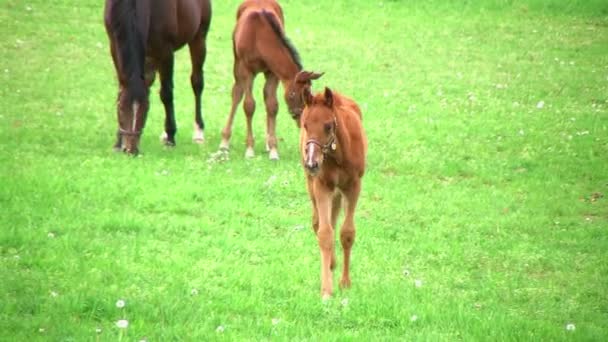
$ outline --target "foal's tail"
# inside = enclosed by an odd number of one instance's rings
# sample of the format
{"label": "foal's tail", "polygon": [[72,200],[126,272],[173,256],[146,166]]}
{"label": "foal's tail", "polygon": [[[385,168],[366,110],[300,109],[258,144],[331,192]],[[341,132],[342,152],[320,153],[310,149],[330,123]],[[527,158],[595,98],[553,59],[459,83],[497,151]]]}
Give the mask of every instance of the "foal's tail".
{"label": "foal's tail", "polygon": [[145,85],[144,76],[145,48],[145,40],[144,36],[138,27],[138,15],[143,15],[136,5],[136,0],[111,0],[112,4],[110,15],[110,30],[115,39],[121,72],[127,83],[127,94],[131,101],[137,101],[142,102],[146,100],[147,96],[147,90]]}

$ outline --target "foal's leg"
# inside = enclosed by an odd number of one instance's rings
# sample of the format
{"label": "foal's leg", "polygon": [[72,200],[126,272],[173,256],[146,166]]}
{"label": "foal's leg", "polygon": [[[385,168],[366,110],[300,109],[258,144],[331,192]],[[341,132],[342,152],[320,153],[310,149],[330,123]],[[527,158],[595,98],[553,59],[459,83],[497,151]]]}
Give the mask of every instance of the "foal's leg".
{"label": "foal's leg", "polygon": [[175,146],[175,136],[177,128],[176,127],[173,100],[173,74],[174,58],[172,54],[159,64],[159,73],[161,85],[160,93],[160,97],[165,109],[165,145],[170,146]]}
{"label": "foal's leg", "polygon": [[319,228],[317,235],[321,257],[321,293],[323,298],[329,298],[331,295],[333,290],[331,264],[332,256],[334,253],[334,230],[331,224],[332,191],[316,181],[313,186],[314,188],[314,194],[318,210],[319,224]]}
{"label": "foal's leg", "polygon": [[234,79],[235,79],[232,90],[232,103],[229,115],[225,126],[222,131],[222,140],[220,146],[220,150],[229,150],[229,143],[231,136],[235,113],[239,103],[242,99],[244,90],[243,86],[245,78],[248,72],[244,67],[241,67],[239,62],[235,60],[234,69]]}
{"label": "foal's leg", "polygon": [[195,98],[195,117],[193,137],[193,141],[197,143],[204,143],[204,123],[202,115],[202,107],[201,103],[202,93],[204,89],[204,76],[203,67],[206,56],[206,45],[205,36],[200,32],[189,44],[190,58],[191,56],[192,71],[190,79]]}
{"label": "foal's leg", "polygon": [[308,176],[307,177],[307,189],[311,200],[312,208],[312,227],[315,234],[316,236],[319,228],[319,220],[318,211],[314,194],[313,189],[313,181],[312,177]]}
{"label": "foal's leg", "polygon": [[340,240],[343,248],[344,258],[344,262],[342,276],[340,282],[340,288],[348,288],[351,284],[349,273],[350,259],[351,250],[355,240],[355,231],[354,215],[361,187],[360,180],[353,182],[352,188],[345,192],[346,201],[345,216],[344,221],[340,233]]}
{"label": "foal's leg", "polygon": [[[337,227],[337,221],[342,205],[342,196],[340,192],[337,192],[334,197],[332,203],[331,219],[332,227]],[[334,270],[336,265],[336,261],[335,248],[332,255],[331,264],[331,269]],[[332,235],[332,239],[334,238]]]}
{"label": "foal's leg", "polygon": [[245,158],[253,158],[255,154],[253,146],[254,146],[254,142],[252,126],[252,121],[255,109],[255,102],[252,90],[253,86],[253,82],[254,76],[249,74],[245,79],[244,85],[245,95],[243,106],[245,113],[246,117],[247,129],[246,147]]}
{"label": "foal's leg", "polygon": [[270,72],[265,73],[266,81],[263,91],[267,114],[267,138],[266,145],[269,152],[269,159],[274,160],[278,160],[279,158],[277,147],[276,128],[276,120],[278,109],[278,103],[276,95],[279,80],[275,75]]}

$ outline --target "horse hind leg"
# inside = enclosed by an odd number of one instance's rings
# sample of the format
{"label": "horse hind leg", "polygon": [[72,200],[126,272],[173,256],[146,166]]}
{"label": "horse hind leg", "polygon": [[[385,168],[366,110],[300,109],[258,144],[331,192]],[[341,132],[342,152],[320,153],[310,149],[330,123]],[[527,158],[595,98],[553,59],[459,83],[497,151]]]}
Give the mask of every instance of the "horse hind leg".
{"label": "horse hind leg", "polygon": [[243,105],[246,117],[247,129],[246,147],[245,158],[252,158],[255,156],[254,147],[254,143],[252,123],[253,117],[255,110],[255,102],[252,91],[253,83],[253,77],[248,77],[245,82],[245,97]]}
{"label": "horse hind leg", "polygon": [[193,134],[192,140],[196,143],[204,143],[204,130],[205,126],[202,114],[202,95],[204,88],[204,74],[203,67],[206,57],[206,40],[201,32],[193,41],[189,43],[189,48],[192,67],[192,71],[190,79],[192,88],[195,98],[195,118]]}
{"label": "horse hind leg", "polygon": [[278,109],[278,103],[276,95],[279,79],[273,74],[269,72],[265,74],[266,80],[263,92],[267,115],[267,125],[266,129],[267,133],[266,146],[270,160],[278,160],[279,156],[277,147],[276,128],[276,120]]}
{"label": "horse hind leg", "polygon": [[173,54],[160,64],[159,70],[160,82],[161,82],[160,95],[161,100],[165,108],[165,145],[170,146],[175,146],[175,135],[177,130],[176,125],[173,100],[173,75],[174,57]]}

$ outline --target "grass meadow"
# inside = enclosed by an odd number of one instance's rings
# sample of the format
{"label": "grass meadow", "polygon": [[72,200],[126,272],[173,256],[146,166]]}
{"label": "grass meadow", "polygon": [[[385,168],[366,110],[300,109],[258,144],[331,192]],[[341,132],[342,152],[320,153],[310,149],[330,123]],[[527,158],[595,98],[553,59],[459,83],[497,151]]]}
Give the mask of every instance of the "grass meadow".
{"label": "grass meadow", "polygon": [[[217,158],[220,134],[228,113],[232,80],[231,33],[238,1],[215,1],[205,66],[204,117],[207,124],[205,145],[192,144],[193,99],[189,83],[190,64],[187,49],[176,53],[175,100],[178,124],[177,146],[169,150],[158,142],[165,116],[154,84],[151,109],[140,147],[143,154],[135,158],[111,151],[116,127],[115,108],[116,82],[102,20],[103,1],[31,0],[0,0],[0,341],[204,341],[208,340],[409,341],[599,341],[608,338],[608,6],[605,1],[512,0],[400,1],[283,1],[287,33],[300,52],[305,69],[327,73],[314,85],[317,92],[325,85],[355,98],[362,107],[369,144],[368,164],[356,218],[358,229],[351,271],[353,286],[324,303],[320,300],[319,251],[310,223],[310,207],[298,150],[299,133],[281,101],[278,122],[280,161],[271,163],[264,152],[265,118],[259,77],[256,88],[256,158],[245,160],[245,120],[241,109],[237,115],[229,158]],[[128,328],[116,327],[119,320],[129,320]],[[338,242],[338,268],[342,261]]]}

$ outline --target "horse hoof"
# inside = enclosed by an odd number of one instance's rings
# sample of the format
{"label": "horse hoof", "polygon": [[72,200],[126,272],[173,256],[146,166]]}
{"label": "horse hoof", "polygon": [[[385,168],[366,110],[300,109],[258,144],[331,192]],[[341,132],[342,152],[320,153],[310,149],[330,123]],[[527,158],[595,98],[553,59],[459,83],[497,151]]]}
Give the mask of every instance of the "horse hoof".
{"label": "horse hoof", "polygon": [[221,144],[220,142],[219,150],[222,151],[229,151],[229,142],[226,140],[222,139]]}
{"label": "horse hoof", "polygon": [[254,148],[248,147],[246,150],[245,154],[245,158],[246,158],[250,159],[255,157],[255,153],[253,149]]}
{"label": "horse hoof", "polygon": [[192,138],[193,142],[199,144],[203,144],[204,142],[204,135],[202,131],[198,131],[194,133]]}
{"label": "horse hoof", "polygon": [[323,303],[327,303],[331,298],[331,294],[327,293],[323,293],[322,296],[322,301]]}
{"label": "horse hoof", "polygon": [[162,132],[159,137],[159,138],[162,143],[166,143],[168,140],[168,136],[166,132]]}
{"label": "horse hoof", "polygon": [[350,279],[341,279],[339,284],[341,289],[351,288],[351,283]]}
{"label": "horse hoof", "polygon": [[272,160],[279,160],[279,158],[278,151],[275,149],[271,149],[269,153],[269,159]]}

